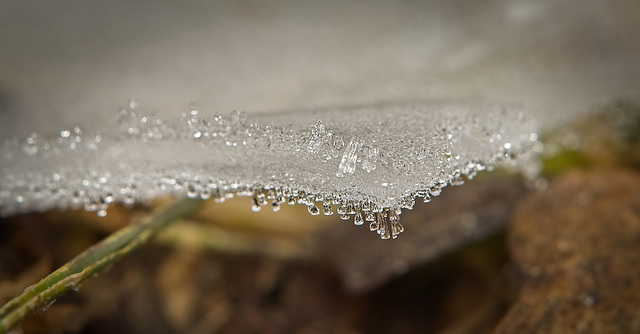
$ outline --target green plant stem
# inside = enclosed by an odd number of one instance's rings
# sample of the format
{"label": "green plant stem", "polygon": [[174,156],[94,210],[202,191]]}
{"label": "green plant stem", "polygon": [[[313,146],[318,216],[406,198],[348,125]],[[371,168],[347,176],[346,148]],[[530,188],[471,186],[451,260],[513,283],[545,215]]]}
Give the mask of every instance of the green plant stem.
{"label": "green plant stem", "polygon": [[196,199],[183,199],[146,219],[140,224],[130,225],[115,232],[105,239],[91,247],[37,283],[29,287],[19,296],[11,300],[0,309],[0,333],[5,333],[14,327],[29,315],[35,312],[44,310],[59,297],[71,289],[78,289],[83,281],[115,263],[120,259],[148,241],[157,231],[177,220],[194,212],[201,207],[204,201]]}

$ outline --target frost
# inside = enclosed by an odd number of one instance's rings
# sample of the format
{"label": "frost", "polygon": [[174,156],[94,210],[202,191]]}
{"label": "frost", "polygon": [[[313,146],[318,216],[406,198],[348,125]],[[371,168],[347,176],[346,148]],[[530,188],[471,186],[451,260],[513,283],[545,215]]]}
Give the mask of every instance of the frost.
{"label": "frost", "polygon": [[411,209],[417,198],[427,203],[447,185],[457,185],[488,167],[528,152],[537,140],[535,125],[525,117],[525,112],[514,106],[456,103],[414,103],[247,115],[238,111],[227,115],[203,116],[195,107],[178,119],[165,119],[145,113],[133,102],[120,112],[117,124],[104,124],[102,131],[90,131],[77,127],[61,130],[57,138],[44,138],[35,133],[22,140],[14,139],[3,142],[0,157],[0,213],[4,215],[62,207],[83,208],[104,215],[109,204],[116,202],[131,204],[165,194],[183,195],[221,201],[234,196],[252,196],[254,212],[268,205],[277,211],[285,203],[306,205],[312,215],[333,215],[334,207],[342,219],[353,218],[356,225],[368,223],[371,230],[377,232],[383,239],[394,238],[404,230],[398,219],[403,209]]}

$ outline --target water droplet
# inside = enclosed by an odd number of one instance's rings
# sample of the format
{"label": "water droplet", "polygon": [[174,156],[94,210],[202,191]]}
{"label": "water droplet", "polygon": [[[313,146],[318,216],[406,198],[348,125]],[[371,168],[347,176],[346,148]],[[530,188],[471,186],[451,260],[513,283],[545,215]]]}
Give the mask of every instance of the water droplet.
{"label": "water droplet", "polygon": [[35,133],[30,134],[25,140],[25,144],[22,147],[23,151],[28,155],[32,156],[38,153],[39,149],[40,149],[37,144],[38,142],[38,135]]}
{"label": "water droplet", "polygon": [[323,205],[323,214],[328,216],[329,215],[333,215],[333,212],[331,204],[327,202],[324,202]]}
{"label": "water droplet", "polygon": [[405,209],[412,210],[415,204],[415,199],[413,196],[409,196],[407,197],[403,197],[401,201],[401,208]]}
{"label": "water droplet", "polygon": [[204,200],[207,200],[211,198],[212,194],[211,189],[207,187],[204,187],[200,192],[200,198]]}
{"label": "water droplet", "polygon": [[276,197],[276,193],[274,189],[269,189],[267,192],[267,196],[265,197],[269,200],[274,200]]}
{"label": "water droplet", "polygon": [[361,212],[357,212],[354,219],[354,224],[357,225],[363,225],[364,221],[363,217]]}
{"label": "water droplet", "polygon": [[318,207],[316,205],[312,205],[308,207],[308,210],[311,215],[319,215],[319,212],[320,214]]}
{"label": "water droplet", "polygon": [[257,197],[257,203],[261,206],[263,206],[267,204],[266,196],[261,192],[258,192]]}
{"label": "water droplet", "polygon": [[198,197],[198,193],[194,185],[193,184],[189,184],[187,187],[187,197],[191,198],[195,198]]}
{"label": "water droplet", "polygon": [[375,221],[376,219],[375,214],[372,212],[367,212],[365,215],[365,220],[369,222]]}
{"label": "water droplet", "polygon": [[132,194],[127,194],[123,199],[123,203],[127,205],[133,205],[135,203],[135,199]]}
{"label": "water droplet", "polygon": [[111,193],[109,192],[103,197],[102,202],[106,204],[110,204],[114,202],[115,200],[114,195]]}
{"label": "water droplet", "polygon": [[450,152],[446,152],[445,155],[445,157],[446,161],[450,161],[452,160],[452,156]]}
{"label": "water droplet", "polygon": [[391,238],[391,234],[388,228],[385,228],[380,235],[381,239],[386,240],[390,239]]}

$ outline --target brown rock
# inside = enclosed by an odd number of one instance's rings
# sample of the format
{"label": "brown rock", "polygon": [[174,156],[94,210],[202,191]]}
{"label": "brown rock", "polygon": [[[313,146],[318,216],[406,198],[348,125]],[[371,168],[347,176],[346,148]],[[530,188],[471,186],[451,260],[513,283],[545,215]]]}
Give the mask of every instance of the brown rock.
{"label": "brown rock", "polygon": [[518,301],[509,311],[494,333],[640,333],[640,174],[633,171],[607,170],[594,172],[574,171],[554,181],[548,189],[537,193],[528,198],[516,212],[509,234],[510,249],[516,262],[523,270],[525,277]]}

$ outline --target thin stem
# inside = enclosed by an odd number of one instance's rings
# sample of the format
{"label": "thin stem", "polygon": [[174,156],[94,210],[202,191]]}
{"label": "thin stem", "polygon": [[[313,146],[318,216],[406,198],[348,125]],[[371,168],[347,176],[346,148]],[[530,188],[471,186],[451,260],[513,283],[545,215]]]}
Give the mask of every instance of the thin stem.
{"label": "thin stem", "polygon": [[113,264],[145,243],[159,230],[175,221],[192,213],[201,207],[204,201],[195,199],[183,199],[171,205],[165,209],[153,215],[139,224],[129,225],[114,233],[102,241],[94,245],[37,283],[27,288],[23,293],[0,308],[0,334],[7,332],[31,314],[45,309],[59,297],[71,289],[78,289],[81,282]]}

